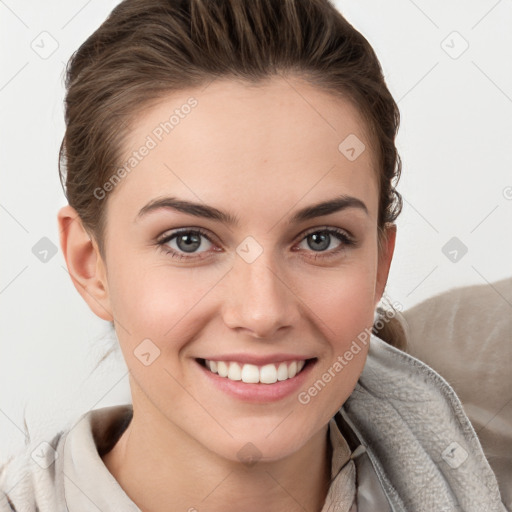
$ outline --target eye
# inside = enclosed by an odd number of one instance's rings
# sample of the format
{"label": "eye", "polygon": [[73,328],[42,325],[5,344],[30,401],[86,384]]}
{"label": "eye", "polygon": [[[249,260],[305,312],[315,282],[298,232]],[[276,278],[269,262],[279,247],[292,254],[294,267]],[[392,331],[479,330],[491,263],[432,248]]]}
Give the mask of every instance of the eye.
{"label": "eye", "polygon": [[[157,242],[158,246],[166,253],[171,255],[173,258],[184,259],[192,258],[197,259],[196,253],[199,248],[204,247],[203,238],[207,241],[206,245],[213,245],[207,233],[203,230],[199,228],[190,229],[188,228],[173,232]],[[207,251],[200,251],[201,254]],[[205,256],[199,256],[200,259]],[[172,246],[171,247],[171,243],[176,245]],[[191,253],[191,256],[186,255]]]}
{"label": "eye", "polygon": [[[207,232],[200,228],[186,228],[171,233],[165,236],[156,243],[166,254],[170,254],[172,258],[185,259],[195,259],[207,257],[201,254],[208,252],[208,245],[215,247],[212,242]],[[320,229],[316,229],[306,233],[302,240],[307,243],[312,252],[320,253],[313,256],[314,259],[335,257],[349,246],[356,246],[356,241],[345,230],[330,228]],[[333,236],[339,243],[337,247],[327,251],[333,241]],[[197,252],[201,247],[206,250]],[[220,251],[217,247],[214,251]],[[205,245],[203,239],[207,241]]]}
{"label": "eye", "polygon": [[[353,237],[349,235],[345,230],[330,228],[320,229],[316,228],[316,229],[305,234],[302,244],[305,242],[312,251],[312,252],[321,253],[313,256],[314,259],[326,257],[327,258],[334,257],[346,249],[347,246],[354,246],[356,243]],[[332,242],[336,241],[340,242],[336,248],[327,251],[327,249],[332,246]]]}

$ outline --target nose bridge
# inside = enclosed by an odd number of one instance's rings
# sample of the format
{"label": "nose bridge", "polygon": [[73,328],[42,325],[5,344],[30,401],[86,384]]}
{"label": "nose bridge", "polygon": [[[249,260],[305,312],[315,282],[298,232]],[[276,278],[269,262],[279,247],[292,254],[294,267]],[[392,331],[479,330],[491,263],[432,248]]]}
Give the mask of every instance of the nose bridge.
{"label": "nose bridge", "polygon": [[235,262],[230,274],[229,297],[224,313],[226,324],[232,328],[243,328],[252,332],[258,337],[266,337],[270,336],[281,327],[293,325],[298,317],[297,302],[281,266],[275,261],[275,257],[272,251],[256,245],[254,240],[248,240],[245,246],[244,242],[238,247]]}

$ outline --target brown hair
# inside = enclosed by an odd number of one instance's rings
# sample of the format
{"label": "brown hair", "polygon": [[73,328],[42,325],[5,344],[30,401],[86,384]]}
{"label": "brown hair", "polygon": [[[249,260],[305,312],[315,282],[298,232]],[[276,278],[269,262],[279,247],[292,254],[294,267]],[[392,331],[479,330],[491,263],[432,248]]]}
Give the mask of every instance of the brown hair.
{"label": "brown hair", "polygon": [[[94,193],[111,178],[122,162],[123,143],[138,113],[170,92],[203,85],[217,78],[232,78],[255,84],[282,73],[288,73],[332,94],[346,98],[354,104],[365,120],[376,155],[379,191],[378,229],[381,243],[386,223],[393,223],[403,207],[401,197],[394,187],[400,176],[401,160],[394,143],[400,120],[398,108],[386,85],[378,59],[368,41],[353,28],[329,0],[124,0],[114,8],[108,17],[71,57],[66,67],[65,134],[59,151],[59,174],[68,202],[78,213],[86,230],[93,236],[103,257],[106,201]],[[398,331],[391,333],[394,317],[377,334],[391,344],[404,349],[406,340]]]}

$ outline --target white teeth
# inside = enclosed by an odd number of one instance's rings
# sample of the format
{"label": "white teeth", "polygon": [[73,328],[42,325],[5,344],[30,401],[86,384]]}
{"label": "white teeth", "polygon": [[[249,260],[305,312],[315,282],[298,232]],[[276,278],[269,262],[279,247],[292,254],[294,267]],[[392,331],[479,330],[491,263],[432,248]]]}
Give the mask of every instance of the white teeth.
{"label": "white teeth", "polygon": [[260,376],[259,378],[260,382],[267,384],[271,384],[276,382],[277,380],[277,370],[274,364],[270,364],[263,366],[260,370]]}
{"label": "white teeth", "polygon": [[[244,364],[242,368],[241,375],[241,380],[246,383],[259,383],[259,370],[256,365],[248,364]],[[229,363],[230,365],[238,363]]]}
{"label": "white teeth", "polygon": [[277,378],[280,382],[281,381],[288,379],[288,369],[286,363],[285,364],[284,362],[279,364],[279,366],[277,370]]}
{"label": "white teeth", "polygon": [[240,380],[242,379],[242,375],[241,368],[238,363],[230,363],[228,367],[228,373],[227,377],[231,380]]}
{"label": "white teeth", "polygon": [[288,369],[289,378],[290,378],[294,377],[297,373],[297,364],[295,361],[291,363]]}
{"label": "white teeth", "polygon": [[223,377],[227,377],[228,375],[228,367],[226,363],[222,361],[218,361],[217,364],[217,369],[219,376]]}
{"label": "white teeth", "polygon": [[221,361],[205,360],[205,364],[208,369],[214,373],[218,373],[218,375],[236,381],[242,381],[246,383],[257,383],[272,384],[278,381],[283,381],[292,378],[301,371],[305,364],[305,360],[295,361],[288,363],[283,362],[274,364],[269,364],[259,367],[252,364],[242,364],[235,362],[227,362]]}

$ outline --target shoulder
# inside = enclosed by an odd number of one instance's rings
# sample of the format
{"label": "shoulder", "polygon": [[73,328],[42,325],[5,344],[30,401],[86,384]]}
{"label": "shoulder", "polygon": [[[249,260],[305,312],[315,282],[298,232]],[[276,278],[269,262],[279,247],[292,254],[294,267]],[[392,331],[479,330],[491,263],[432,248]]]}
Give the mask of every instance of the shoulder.
{"label": "shoulder", "polygon": [[14,456],[0,466],[0,512],[63,512],[88,510],[91,502],[99,505],[94,510],[113,510],[111,503],[115,504],[115,510],[137,510],[102,461],[101,456],[110,450],[131,420],[133,413],[132,404],[123,404],[87,411],[77,418],[73,418],[58,432],[49,436],[45,439],[34,439]]}
{"label": "shoulder", "polygon": [[425,510],[424,503],[432,504],[429,510],[445,510],[447,504],[454,505],[459,503],[466,512],[484,510],[503,511],[498,482],[485,456],[476,434],[455,392],[443,377],[425,363],[372,335],[367,361],[354,391],[343,406],[386,487],[411,506],[406,508],[413,510]]}
{"label": "shoulder", "polygon": [[498,479],[503,497],[508,507],[512,509],[512,491],[510,487],[512,476],[512,415],[507,404],[512,399],[512,383],[510,376],[512,317],[509,310],[512,303],[512,277],[492,283],[455,288],[428,299],[403,313],[408,342],[408,352],[431,367],[450,383],[463,405],[466,414],[477,433],[485,454]]}
{"label": "shoulder", "polygon": [[60,465],[57,461],[60,455],[65,431],[59,431],[48,441],[37,440],[29,443],[3,463],[0,467],[0,512],[24,511],[29,512],[63,512],[67,510],[60,491],[62,486]]}

